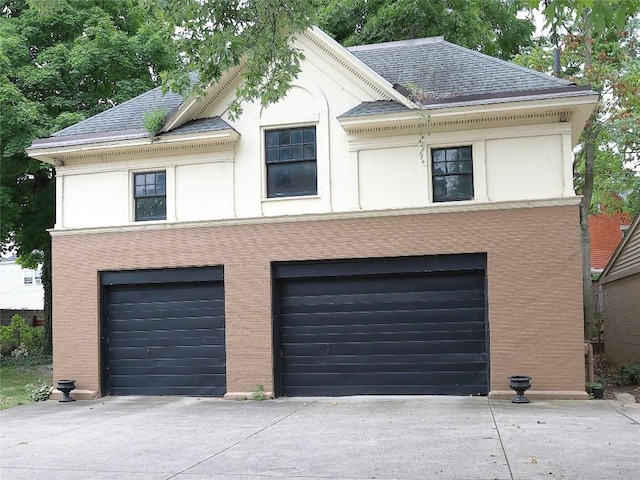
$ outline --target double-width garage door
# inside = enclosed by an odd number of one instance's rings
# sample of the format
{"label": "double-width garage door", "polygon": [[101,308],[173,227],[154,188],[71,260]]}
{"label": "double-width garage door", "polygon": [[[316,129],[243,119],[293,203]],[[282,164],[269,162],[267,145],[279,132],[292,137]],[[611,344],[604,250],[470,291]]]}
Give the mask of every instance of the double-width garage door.
{"label": "double-width garage door", "polygon": [[275,332],[277,390],[279,394],[293,396],[376,394],[417,394],[484,395],[488,390],[486,307],[486,255],[478,254],[365,260],[344,262],[303,263],[279,265],[273,269],[276,277]]}
{"label": "double-width garage door", "polygon": [[173,269],[103,273],[101,279],[103,286],[103,322],[104,390],[113,395],[225,395],[226,386],[224,293],[221,267],[211,268]]}

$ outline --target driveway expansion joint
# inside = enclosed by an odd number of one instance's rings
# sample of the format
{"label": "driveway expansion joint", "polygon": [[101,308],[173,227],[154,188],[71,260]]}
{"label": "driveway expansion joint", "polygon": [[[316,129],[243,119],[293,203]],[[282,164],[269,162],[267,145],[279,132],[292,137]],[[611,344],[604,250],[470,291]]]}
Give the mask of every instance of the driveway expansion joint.
{"label": "driveway expansion joint", "polygon": [[189,470],[233,448],[250,439],[271,428],[279,423],[296,414],[311,404],[315,403],[315,400],[307,403],[305,402],[302,406],[274,421],[270,424],[260,429],[240,440],[212,454],[207,457],[172,475],[165,480],[171,480],[179,475],[184,474]]}
{"label": "driveway expansion joint", "polygon": [[509,471],[510,479],[514,480],[514,476],[506,451],[502,437],[492,408],[491,401],[487,399],[487,402],[492,419],[497,433],[501,448],[507,467]]}

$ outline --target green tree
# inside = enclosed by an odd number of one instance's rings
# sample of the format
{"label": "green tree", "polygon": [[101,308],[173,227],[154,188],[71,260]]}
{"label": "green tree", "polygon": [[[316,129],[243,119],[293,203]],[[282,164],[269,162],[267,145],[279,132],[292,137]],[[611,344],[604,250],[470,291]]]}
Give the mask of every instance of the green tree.
{"label": "green tree", "polygon": [[319,19],[319,26],[327,31],[339,42],[346,45],[354,45],[437,36],[444,36],[446,40],[494,56],[507,59],[531,44],[531,37],[534,27],[530,19],[515,16],[527,5],[524,1],[486,0],[469,1],[465,0],[399,0],[391,2],[384,0],[328,0],[320,10]]}
{"label": "green tree", "polygon": [[55,219],[55,187],[53,167],[26,157],[25,150],[35,138],[42,137],[124,101],[155,86],[159,80],[159,72],[174,67],[176,57],[172,44],[166,42],[169,26],[162,22],[139,0],[11,0],[0,3],[0,213],[0,243],[3,250],[16,249],[22,265],[31,267],[43,262],[43,284],[45,291],[45,351],[51,351],[51,243],[47,229],[53,226]]}
{"label": "green tree", "polygon": [[[233,0],[221,0],[210,2],[203,2],[199,0],[154,0],[158,10],[176,35],[170,34],[176,41],[183,60],[178,68],[168,73],[164,79],[167,87],[184,95],[202,95],[208,86],[218,81],[223,73],[234,67],[243,66],[243,81],[236,91],[237,99],[230,106],[231,116],[241,113],[241,102],[257,100],[264,106],[275,102],[284,96],[300,70],[300,62],[304,58],[302,52],[293,46],[291,40],[295,34],[314,24],[319,0],[248,0],[240,2]],[[192,78],[195,71],[198,78]]]}
{"label": "green tree", "polygon": [[[640,140],[640,53],[638,49],[640,0],[546,0],[542,2],[531,0],[531,7],[542,6],[556,48],[561,50],[562,76],[591,86],[602,94],[598,105],[585,127],[576,156],[575,173],[576,190],[584,196],[580,206],[583,262],[583,283],[585,326],[585,337],[589,338],[595,327],[595,311],[590,266],[590,243],[588,227],[588,215],[601,203],[635,214],[640,210],[640,179],[631,169],[632,164],[638,167]],[[544,38],[537,47],[519,59],[520,63],[543,70],[549,70],[551,45]],[[623,201],[616,205],[611,194],[619,194]]]}

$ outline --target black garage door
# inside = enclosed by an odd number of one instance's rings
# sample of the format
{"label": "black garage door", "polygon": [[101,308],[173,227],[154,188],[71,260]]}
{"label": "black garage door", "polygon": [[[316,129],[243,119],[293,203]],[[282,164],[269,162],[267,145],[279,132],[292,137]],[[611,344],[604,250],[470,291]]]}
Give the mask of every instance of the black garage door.
{"label": "black garage door", "polygon": [[275,323],[277,394],[293,396],[375,394],[416,394],[485,395],[488,388],[485,270],[486,255],[472,255],[419,257],[279,265],[274,268],[276,282]]}
{"label": "black garage door", "polygon": [[224,293],[222,278],[222,267],[212,268],[173,269],[103,273],[101,277],[104,299],[103,343],[105,360],[103,390],[114,395],[203,395],[222,396],[226,392]]}

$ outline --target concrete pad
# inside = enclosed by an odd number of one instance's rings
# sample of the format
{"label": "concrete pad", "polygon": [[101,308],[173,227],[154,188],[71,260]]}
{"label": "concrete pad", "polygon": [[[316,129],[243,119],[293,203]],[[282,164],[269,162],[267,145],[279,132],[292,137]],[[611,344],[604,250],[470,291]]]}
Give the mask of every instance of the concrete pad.
{"label": "concrete pad", "polygon": [[130,479],[137,480],[180,479],[184,480],[255,479],[427,479],[595,479],[636,478],[640,451],[640,408],[613,401],[535,401],[524,406],[480,397],[361,397],[278,399],[269,401],[227,401],[211,398],[181,397],[109,397],[69,403],[47,402],[0,411],[0,479]]}

